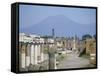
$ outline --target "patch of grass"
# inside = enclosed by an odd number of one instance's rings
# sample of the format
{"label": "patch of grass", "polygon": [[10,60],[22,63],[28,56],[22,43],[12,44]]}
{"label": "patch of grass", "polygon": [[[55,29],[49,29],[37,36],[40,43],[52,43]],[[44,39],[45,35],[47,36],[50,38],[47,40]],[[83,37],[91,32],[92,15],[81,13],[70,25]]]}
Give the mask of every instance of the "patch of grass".
{"label": "patch of grass", "polygon": [[83,54],[85,55],[80,56],[84,58],[89,58],[89,55]]}
{"label": "patch of grass", "polygon": [[58,61],[60,61],[64,59],[65,55],[63,54],[61,54],[57,56],[56,59]]}

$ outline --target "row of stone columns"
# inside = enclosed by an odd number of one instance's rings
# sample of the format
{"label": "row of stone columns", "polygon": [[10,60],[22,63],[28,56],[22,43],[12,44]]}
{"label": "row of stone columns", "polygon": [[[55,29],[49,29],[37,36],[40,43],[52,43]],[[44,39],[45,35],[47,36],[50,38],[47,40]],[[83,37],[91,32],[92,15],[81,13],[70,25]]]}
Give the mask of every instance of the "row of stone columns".
{"label": "row of stone columns", "polygon": [[[43,52],[43,45],[41,44],[28,44],[24,43],[20,45],[20,51],[19,49],[20,53],[20,67],[23,68],[29,67],[30,63],[32,65],[36,65],[39,63],[37,62],[43,62],[44,61]],[[40,56],[40,61],[39,61],[38,60],[38,56]]]}

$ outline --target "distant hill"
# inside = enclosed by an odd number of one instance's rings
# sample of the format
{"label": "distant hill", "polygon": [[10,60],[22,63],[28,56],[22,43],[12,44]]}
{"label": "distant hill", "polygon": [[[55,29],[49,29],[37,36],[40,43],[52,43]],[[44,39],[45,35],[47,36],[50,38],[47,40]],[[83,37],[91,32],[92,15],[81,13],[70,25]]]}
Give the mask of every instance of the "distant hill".
{"label": "distant hill", "polygon": [[34,25],[30,26],[31,27],[21,29],[20,32],[29,33],[33,33],[43,35],[51,35],[52,28],[56,29],[55,30],[55,35],[60,36],[75,35],[76,34],[80,36],[81,35],[82,36],[84,34],[90,33],[89,34],[93,33],[94,35],[95,31],[94,27],[95,29],[95,27],[91,25],[96,25],[94,24],[87,24],[89,25],[84,24],[80,24],[73,21],[63,15],[58,15],[56,16],[52,16],[48,17],[45,19]]}

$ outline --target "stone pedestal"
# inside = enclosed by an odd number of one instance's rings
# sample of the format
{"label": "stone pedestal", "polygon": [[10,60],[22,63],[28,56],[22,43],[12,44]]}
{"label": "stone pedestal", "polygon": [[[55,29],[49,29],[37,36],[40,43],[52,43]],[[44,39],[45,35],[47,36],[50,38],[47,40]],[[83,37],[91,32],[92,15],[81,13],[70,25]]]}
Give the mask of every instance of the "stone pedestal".
{"label": "stone pedestal", "polygon": [[57,68],[56,65],[56,54],[55,56],[56,49],[55,48],[57,47],[53,46],[51,46],[53,47],[49,49],[49,54],[48,52],[49,56],[49,69],[52,70]]}
{"label": "stone pedestal", "polygon": [[56,68],[54,68],[55,66],[55,58],[54,60],[55,56],[54,54],[49,54],[49,69],[52,70]]}

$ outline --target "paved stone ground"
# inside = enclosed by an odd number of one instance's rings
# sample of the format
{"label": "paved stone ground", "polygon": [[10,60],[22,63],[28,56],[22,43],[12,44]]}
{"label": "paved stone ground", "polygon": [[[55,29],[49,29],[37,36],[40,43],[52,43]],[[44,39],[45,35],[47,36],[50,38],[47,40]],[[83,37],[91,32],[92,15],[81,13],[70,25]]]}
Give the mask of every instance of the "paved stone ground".
{"label": "paved stone ground", "polygon": [[95,66],[89,63],[89,59],[87,58],[82,57],[78,57],[78,54],[72,52],[72,53],[67,54],[65,58],[61,61],[57,67],[57,69],[63,69],[76,68],[82,68],[89,67],[93,67]]}

